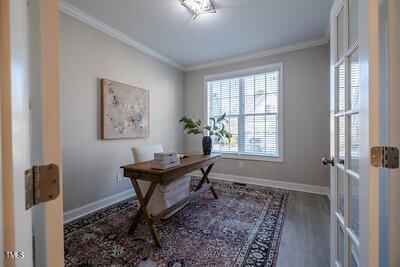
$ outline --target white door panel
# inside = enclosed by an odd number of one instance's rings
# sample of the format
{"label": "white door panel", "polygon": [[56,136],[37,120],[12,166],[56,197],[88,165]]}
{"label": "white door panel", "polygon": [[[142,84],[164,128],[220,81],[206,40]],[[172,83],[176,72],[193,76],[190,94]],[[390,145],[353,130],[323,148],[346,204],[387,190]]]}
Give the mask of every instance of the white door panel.
{"label": "white door panel", "polygon": [[370,163],[370,147],[375,146],[400,146],[400,110],[399,106],[400,96],[400,17],[400,0],[339,0],[334,3],[331,12],[331,156],[335,158],[335,165],[331,171],[331,266],[383,266],[400,266],[400,236],[397,225],[400,219],[400,209],[397,205],[400,201],[400,171],[373,167]]}
{"label": "white door panel", "polygon": [[[387,72],[382,72],[381,79],[387,79],[388,91],[388,128],[388,146],[392,146],[400,148],[400,110],[399,106],[400,100],[400,0],[386,0],[382,2],[387,3],[387,19],[386,23],[387,27]],[[400,232],[398,227],[400,220],[400,169],[388,170],[388,189],[387,193],[388,197],[388,228],[388,237],[389,249],[388,258],[389,256],[388,266],[400,266]],[[386,20],[380,19],[381,23]]]}
{"label": "white door panel", "polygon": [[0,48],[1,116],[1,182],[3,210],[1,218],[1,224],[6,229],[0,237],[2,251],[8,252],[2,257],[1,266],[63,266],[62,193],[57,199],[25,211],[25,171],[35,165],[52,163],[61,164],[61,155],[59,114],[58,71],[58,0],[0,0]]}
{"label": "white door panel", "polygon": [[[31,168],[30,157],[30,142],[29,121],[28,60],[27,45],[28,37],[26,33],[27,17],[27,7],[25,1],[10,1],[10,45],[11,49],[10,54],[11,88],[11,108],[12,164],[12,198],[13,208],[15,248],[13,252],[20,252],[24,253],[24,257],[18,258],[8,257],[6,261],[15,261],[17,266],[29,266],[33,263],[32,258],[32,245],[31,216],[30,211],[25,211],[25,198],[20,196],[25,196],[25,191],[24,170]],[[9,180],[11,177],[4,177]]]}

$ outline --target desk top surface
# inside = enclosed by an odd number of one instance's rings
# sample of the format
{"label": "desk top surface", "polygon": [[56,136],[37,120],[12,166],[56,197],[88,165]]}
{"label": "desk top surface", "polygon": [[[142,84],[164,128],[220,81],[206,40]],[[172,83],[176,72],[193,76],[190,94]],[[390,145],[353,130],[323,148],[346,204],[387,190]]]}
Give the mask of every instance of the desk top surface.
{"label": "desk top surface", "polygon": [[125,171],[131,171],[151,174],[158,175],[162,175],[171,172],[173,172],[179,169],[186,168],[190,168],[191,166],[209,162],[210,164],[218,159],[222,155],[220,154],[213,153],[209,155],[197,154],[185,154],[186,157],[180,160],[180,165],[171,168],[165,169],[155,169],[151,168],[151,161],[140,162],[132,164],[121,166]]}

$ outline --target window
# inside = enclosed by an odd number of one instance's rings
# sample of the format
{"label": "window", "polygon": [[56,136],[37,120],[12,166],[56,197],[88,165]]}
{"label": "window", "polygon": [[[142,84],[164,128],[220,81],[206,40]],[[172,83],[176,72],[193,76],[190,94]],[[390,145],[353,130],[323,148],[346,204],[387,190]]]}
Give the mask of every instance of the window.
{"label": "window", "polygon": [[206,77],[207,117],[216,117],[226,113],[227,122],[226,126],[233,136],[231,142],[220,143],[214,140],[213,147],[213,152],[219,152],[236,157],[238,154],[242,157],[250,156],[250,158],[267,160],[282,161],[282,88],[282,78],[281,76],[282,64],[278,64],[245,70],[234,73],[228,73]]}

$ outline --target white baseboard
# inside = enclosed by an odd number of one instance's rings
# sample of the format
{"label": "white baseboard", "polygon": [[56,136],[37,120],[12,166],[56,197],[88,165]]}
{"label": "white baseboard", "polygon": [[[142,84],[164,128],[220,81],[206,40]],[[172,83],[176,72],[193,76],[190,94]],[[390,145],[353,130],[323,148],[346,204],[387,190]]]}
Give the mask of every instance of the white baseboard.
{"label": "white baseboard", "polygon": [[64,224],[84,216],[106,207],[113,204],[131,197],[135,196],[134,190],[130,189],[112,196],[96,201],[78,208],[63,213]]}
{"label": "white baseboard", "polygon": [[[285,182],[276,180],[260,178],[232,175],[220,173],[210,173],[209,176],[210,178],[220,180],[240,183],[257,185],[270,187],[290,190],[311,193],[322,195],[325,195],[329,197],[329,187],[318,186],[303,184],[289,182]],[[202,173],[199,171],[191,172],[191,176],[202,177]]]}

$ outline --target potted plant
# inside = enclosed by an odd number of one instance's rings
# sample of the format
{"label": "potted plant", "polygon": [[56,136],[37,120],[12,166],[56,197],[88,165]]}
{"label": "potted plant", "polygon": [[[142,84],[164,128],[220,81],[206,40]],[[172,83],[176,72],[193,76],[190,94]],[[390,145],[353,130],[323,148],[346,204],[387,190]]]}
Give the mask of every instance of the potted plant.
{"label": "potted plant", "polygon": [[[188,134],[195,135],[199,134],[203,135],[202,143],[204,155],[210,155],[212,148],[212,137],[216,138],[217,141],[219,141],[223,138],[227,138],[230,141],[232,137],[232,134],[226,130],[224,124],[227,120],[225,119],[226,113],[218,117],[209,117],[210,124],[205,126],[202,125],[202,121],[200,119],[196,120],[189,118],[185,116],[182,117],[179,122],[183,124],[183,130]],[[205,136],[204,132],[208,132]]]}

